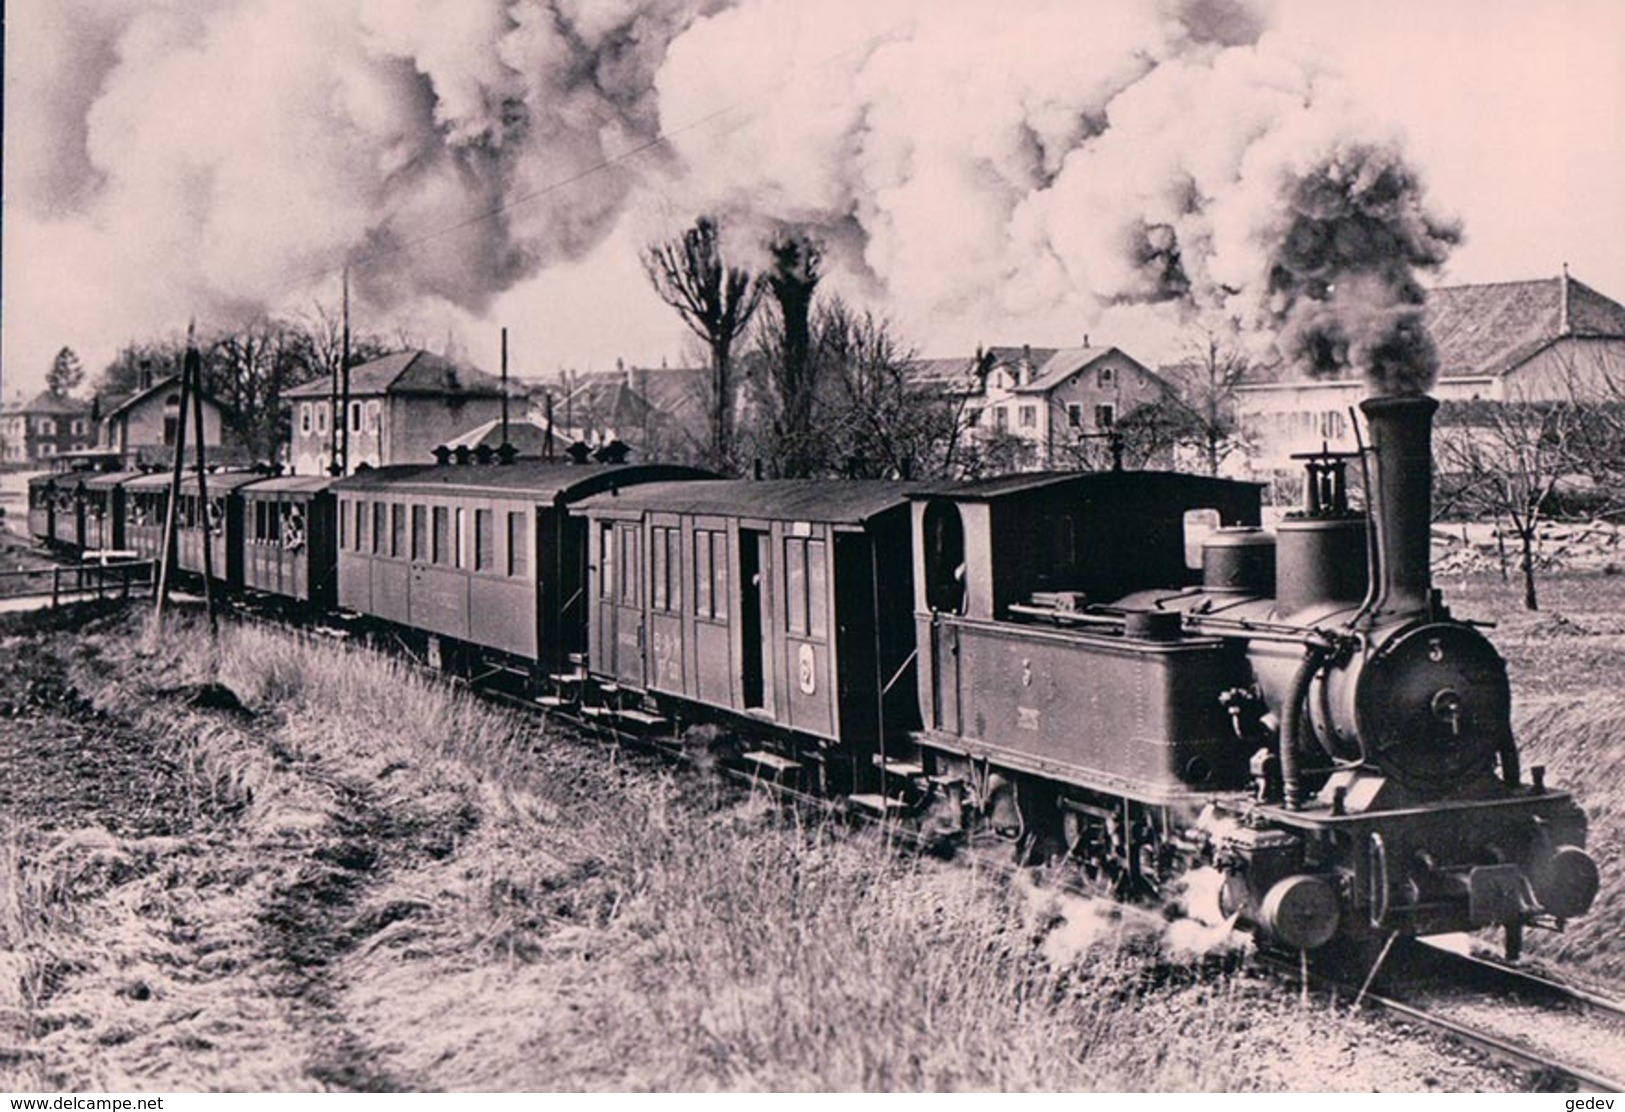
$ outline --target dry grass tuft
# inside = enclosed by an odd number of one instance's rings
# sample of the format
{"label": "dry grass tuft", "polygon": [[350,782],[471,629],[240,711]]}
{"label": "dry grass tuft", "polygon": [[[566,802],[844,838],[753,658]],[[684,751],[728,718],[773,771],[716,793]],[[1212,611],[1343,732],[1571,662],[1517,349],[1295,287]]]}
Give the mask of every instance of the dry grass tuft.
{"label": "dry grass tuft", "polygon": [[877,836],[779,809],[764,799],[561,738],[399,663],[341,643],[256,629],[228,629],[217,646],[183,622],[148,646],[112,630],[75,647],[66,687],[89,692],[93,711],[180,774],[183,818],[161,835],[33,827],[0,852],[0,931],[8,945],[6,1014],[19,1016],[17,1066],[0,1059],[0,1085],[86,1089],[1205,1089],[1482,1087],[1488,1075],[1418,1047],[1396,1051],[1387,1035],[1323,1002],[1302,1005],[1226,962],[1191,956],[1161,923],[1081,905],[1025,882],[903,855]]}

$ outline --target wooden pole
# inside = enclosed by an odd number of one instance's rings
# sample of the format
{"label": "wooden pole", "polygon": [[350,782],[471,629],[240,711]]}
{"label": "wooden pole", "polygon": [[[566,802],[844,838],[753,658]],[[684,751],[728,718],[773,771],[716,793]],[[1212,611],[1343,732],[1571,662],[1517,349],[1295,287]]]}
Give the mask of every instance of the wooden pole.
{"label": "wooden pole", "polygon": [[176,550],[176,533],[184,460],[186,429],[185,417],[189,400],[189,377],[182,366],[179,418],[176,425],[176,440],[168,503],[162,540],[160,572],[157,586],[154,618],[157,629],[161,629]]}
{"label": "wooden pole", "polygon": [[345,266],[343,274],[341,373],[342,377],[342,401],[341,412],[344,423],[339,461],[338,475],[350,473],[350,351],[351,343],[349,277],[349,267]]}
{"label": "wooden pole", "polygon": [[[185,373],[191,375],[192,385],[191,397],[194,426],[196,464],[197,466],[205,600],[211,635],[218,636],[218,625],[213,590],[214,569],[206,476],[206,458],[204,414],[202,400],[201,359],[195,346],[189,344],[185,359]],[[225,523],[225,514],[222,513],[222,529]],[[182,423],[186,420],[183,412]]]}
{"label": "wooden pole", "polygon": [[508,329],[504,326],[501,330],[501,443],[505,448],[509,442],[508,360]]}

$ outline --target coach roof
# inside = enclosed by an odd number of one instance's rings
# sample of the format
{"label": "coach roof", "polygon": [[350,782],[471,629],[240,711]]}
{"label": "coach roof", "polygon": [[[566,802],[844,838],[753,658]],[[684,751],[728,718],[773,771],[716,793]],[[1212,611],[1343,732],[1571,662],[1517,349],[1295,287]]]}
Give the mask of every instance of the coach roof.
{"label": "coach roof", "polygon": [[814,521],[836,524],[862,525],[877,516],[906,505],[917,484],[876,480],[842,480],[820,481],[791,480],[737,481],[652,483],[611,495],[599,495],[582,503],[585,510],[676,513],[699,516]]}
{"label": "coach roof", "polygon": [[447,495],[452,494],[524,496],[536,501],[567,502],[620,486],[675,479],[709,479],[711,474],[692,467],[659,464],[615,465],[522,460],[510,465],[404,465],[384,467],[357,473],[335,483],[333,489],[340,494],[374,493]]}

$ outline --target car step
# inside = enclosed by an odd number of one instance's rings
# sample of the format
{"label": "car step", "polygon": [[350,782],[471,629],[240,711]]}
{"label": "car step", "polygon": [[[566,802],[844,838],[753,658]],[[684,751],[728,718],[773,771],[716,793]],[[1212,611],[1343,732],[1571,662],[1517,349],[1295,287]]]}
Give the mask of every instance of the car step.
{"label": "car step", "polygon": [[624,709],[613,712],[622,720],[634,723],[645,728],[655,728],[667,724],[667,719],[659,715],[636,709]]}
{"label": "car step", "polygon": [[846,803],[849,810],[860,811],[877,817],[886,818],[907,813],[910,805],[903,798],[894,796],[889,797],[876,793],[860,793],[846,797]]}
{"label": "car step", "polygon": [[769,751],[750,751],[741,755],[743,761],[756,766],[758,775],[765,779],[781,782],[800,773],[802,766],[798,761]]}
{"label": "car step", "polygon": [[922,778],[926,775],[924,767],[919,762],[897,759],[884,759],[877,753],[872,759],[875,766],[881,768],[888,775],[913,779]]}

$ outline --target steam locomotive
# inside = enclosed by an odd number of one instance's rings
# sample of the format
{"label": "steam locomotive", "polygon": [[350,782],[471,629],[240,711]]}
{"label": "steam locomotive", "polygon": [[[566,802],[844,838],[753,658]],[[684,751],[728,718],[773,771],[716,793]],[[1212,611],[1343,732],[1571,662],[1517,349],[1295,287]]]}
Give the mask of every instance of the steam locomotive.
{"label": "steam locomotive", "polygon": [[[341,479],[190,476],[177,506],[179,566],[200,575],[207,543],[223,587],[381,627],[441,667],[507,680],[544,704],[674,737],[700,722],[734,743],[727,759],[761,777],[927,830],[939,838],[997,836],[1122,897],[1168,899],[1195,874],[1216,877],[1218,907],[1277,944],[1303,950],[1499,925],[1514,956],[1528,925],[1556,927],[1589,909],[1600,883],[1577,802],[1519,767],[1505,663],[1475,626],[1451,617],[1429,577],[1431,399],[1390,396],[1363,404],[1372,444],[1363,455],[1308,457],[1305,506],[1265,532],[1258,485],[1164,472],[1042,473],[949,484],[724,480],[685,468],[525,461],[385,467]],[[30,490],[36,532],[63,542],[65,527],[159,557],[168,479],[109,476],[89,503],[55,477]],[[1347,467],[1366,467],[1369,513],[1350,508]]]}

